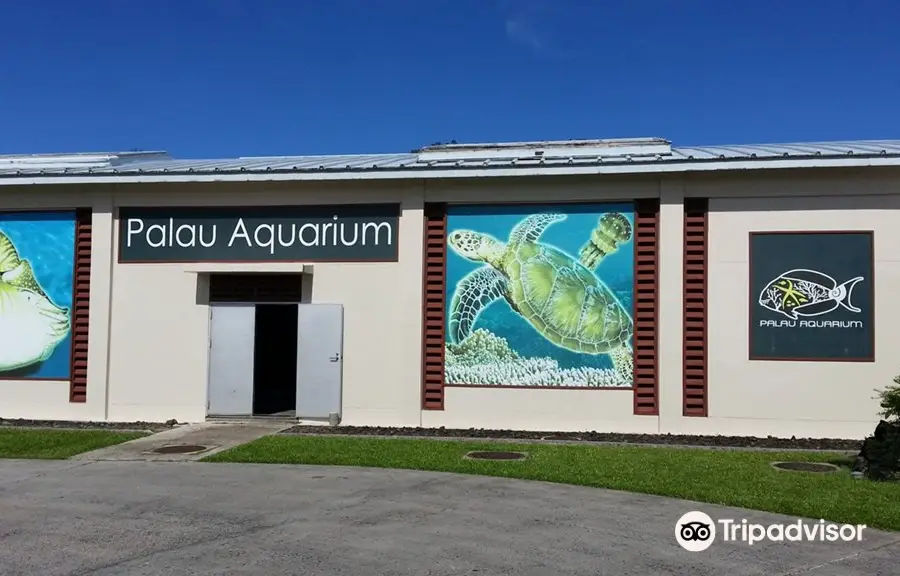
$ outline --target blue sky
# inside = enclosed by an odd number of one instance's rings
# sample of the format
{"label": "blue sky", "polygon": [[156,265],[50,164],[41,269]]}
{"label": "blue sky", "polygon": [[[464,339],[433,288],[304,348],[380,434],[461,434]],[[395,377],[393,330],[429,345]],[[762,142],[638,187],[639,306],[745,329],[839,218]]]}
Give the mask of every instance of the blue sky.
{"label": "blue sky", "polygon": [[658,136],[680,145],[719,144],[900,137],[897,108],[900,101],[900,2],[889,0],[450,0],[78,0],[32,0],[4,3],[0,55],[0,153],[18,153],[163,149],[185,158],[257,155],[404,152],[435,141],[481,141]]}

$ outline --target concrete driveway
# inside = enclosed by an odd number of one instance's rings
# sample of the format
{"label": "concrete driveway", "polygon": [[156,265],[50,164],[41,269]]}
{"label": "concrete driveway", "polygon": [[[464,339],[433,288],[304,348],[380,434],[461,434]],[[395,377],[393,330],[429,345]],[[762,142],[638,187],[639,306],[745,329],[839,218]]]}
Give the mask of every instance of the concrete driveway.
{"label": "concrete driveway", "polygon": [[687,511],[700,508],[715,519],[736,518],[765,524],[796,519],[647,496],[523,481],[422,472],[293,466],[146,462],[57,462],[1,461],[0,474],[0,575],[17,575],[266,575],[303,574],[379,576],[400,575],[608,575],[621,576],[682,575],[701,576],[788,575],[833,576],[895,574],[900,561],[900,535],[866,530],[862,542],[715,543],[704,552],[688,552],[675,543],[675,521]]}

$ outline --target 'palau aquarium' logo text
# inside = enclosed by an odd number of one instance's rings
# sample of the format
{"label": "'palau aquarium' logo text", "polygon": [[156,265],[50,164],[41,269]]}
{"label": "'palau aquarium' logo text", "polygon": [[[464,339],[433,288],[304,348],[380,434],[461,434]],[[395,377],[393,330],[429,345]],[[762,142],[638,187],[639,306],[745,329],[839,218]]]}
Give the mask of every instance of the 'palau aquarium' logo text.
{"label": "'palau aquarium' logo text", "polygon": [[759,327],[784,328],[863,328],[862,320],[838,320],[814,319],[834,312],[839,308],[855,313],[860,313],[861,309],[852,304],[852,293],[855,286],[864,280],[864,276],[858,276],[839,284],[833,277],[818,271],[806,269],[793,269],[780,274],[763,288],[758,301],[759,305],[768,310],[784,316],[788,319],[776,320],[759,320]]}

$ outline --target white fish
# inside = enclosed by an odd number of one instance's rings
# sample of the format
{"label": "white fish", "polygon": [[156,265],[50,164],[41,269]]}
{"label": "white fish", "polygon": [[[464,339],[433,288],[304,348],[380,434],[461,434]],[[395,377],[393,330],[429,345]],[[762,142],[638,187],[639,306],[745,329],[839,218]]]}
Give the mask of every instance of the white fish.
{"label": "white fish", "polygon": [[70,316],[68,308],[57,306],[44,291],[35,278],[30,263],[19,258],[16,248],[5,234],[0,231],[0,371],[9,371],[46,361],[70,330]]}
{"label": "white fish", "polygon": [[782,314],[790,318],[821,316],[841,307],[852,312],[859,313],[861,309],[853,305],[851,299],[853,289],[860,282],[864,280],[864,276],[858,276],[839,284],[833,277],[818,271],[806,269],[792,269],[781,274],[766,285],[759,297],[759,304],[768,310]]}

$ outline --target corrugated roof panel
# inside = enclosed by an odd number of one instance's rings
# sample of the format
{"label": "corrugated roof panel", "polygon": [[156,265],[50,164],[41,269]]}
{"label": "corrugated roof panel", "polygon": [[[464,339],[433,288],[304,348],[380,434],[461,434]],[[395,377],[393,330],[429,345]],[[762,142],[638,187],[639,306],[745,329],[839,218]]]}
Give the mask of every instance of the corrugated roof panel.
{"label": "corrugated roof panel", "polygon": [[900,140],[875,140],[865,141],[766,144],[748,145],[729,145],[694,147],[678,147],[673,150],[678,153],[695,159],[708,158],[723,158],[727,159],[750,158],[796,157],[803,156],[844,156],[852,154],[871,155],[900,155]]}
{"label": "corrugated roof panel", "polygon": [[541,157],[525,153],[520,157],[487,158],[482,155],[475,158],[456,157],[422,160],[416,153],[396,154],[330,155],[181,160],[157,156],[91,167],[83,166],[56,167],[19,165],[5,167],[0,162],[0,178],[49,176],[134,175],[173,175],[284,172],[325,172],[336,173],[364,171],[396,171],[438,169],[477,169],[481,170],[543,167],[675,163],[742,160],[763,161],[784,158],[842,158],[850,156],[900,157],[900,140],[872,140],[800,143],[672,147],[671,154],[648,156],[603,157],[582,155]]}

